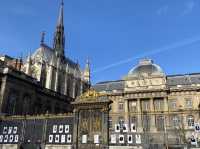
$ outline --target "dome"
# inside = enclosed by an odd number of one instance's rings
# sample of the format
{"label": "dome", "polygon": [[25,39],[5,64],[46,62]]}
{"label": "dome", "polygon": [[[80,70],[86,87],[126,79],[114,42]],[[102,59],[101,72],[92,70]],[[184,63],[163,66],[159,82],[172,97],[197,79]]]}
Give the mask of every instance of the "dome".
{"label": "dome", "polygon": [[139,64],[131,69],[128,74],[130,76],[139,76],[143,75],[142,76],[146,75],[150,76],[157,75],[161,75],[163,76],[164,74],[162,70],[159,65],[154,64],[152,60],[150,59],[143,59],[139,61]]}

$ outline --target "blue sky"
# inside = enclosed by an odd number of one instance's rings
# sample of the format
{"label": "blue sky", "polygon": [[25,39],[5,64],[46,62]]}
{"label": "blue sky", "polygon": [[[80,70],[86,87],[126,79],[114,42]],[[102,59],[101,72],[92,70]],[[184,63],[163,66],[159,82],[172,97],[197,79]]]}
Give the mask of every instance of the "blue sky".
{"label": "blue sky", "polygon": [[[76,61],[77,59],[83,68],[87,57],[91,60],[92,79],[93,83],[101,81],[114,80],[121,79],[137,63],[139,58],[147,57],[152,59],[163,68],[166,74],[176,74],[200,72],[200,2],[199,0],[64,0],[65,4],[65,15],[66,55]],[[0,11],[0,53],[10,55],[15,57],[19,57],[22,51],[25,56],[29,50],[33,51],[40,46],[40,33],[43,31],[47,32],[45,42],[51,46],[59,9],[60,0],[1,0]]]}

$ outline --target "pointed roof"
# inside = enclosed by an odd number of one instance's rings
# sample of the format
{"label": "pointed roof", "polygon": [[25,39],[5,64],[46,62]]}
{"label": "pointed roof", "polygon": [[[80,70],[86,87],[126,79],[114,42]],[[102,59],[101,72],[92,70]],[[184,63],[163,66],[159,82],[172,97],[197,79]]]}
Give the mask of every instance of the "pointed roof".
{"label": "pointed roof", "polygon": [[90,71],[90,64],[89,59],[86,60],[85,71]]}
{"label": "pointed roof", "polygon": [[63,0],[62,0],[60,8],[59,15],[58,19],[57,26],[64,26],[64,18],[63,20],[64,12],[64,4]]}
{"label": "pointed roof", "polygon": [[64,5],[63,0],[62,0],[59,12],[58,21],[56,26],[56,30],[54,35],[54,39],[53,48],[56,52],[58,56],[64,57],[65,42],[64,27]]}

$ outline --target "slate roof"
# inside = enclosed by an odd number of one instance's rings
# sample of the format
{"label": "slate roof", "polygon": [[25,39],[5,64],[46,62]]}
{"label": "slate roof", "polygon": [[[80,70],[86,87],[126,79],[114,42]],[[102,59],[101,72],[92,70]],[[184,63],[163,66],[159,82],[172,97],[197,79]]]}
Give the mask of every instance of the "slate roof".
{"label": "slate roof", "polygon": [[114,91],[112,90],[122,91],[124,88],[124,81],[122,80],[116,80],[118,81],[113,81],[101,82],[94,85],[93,88],[97,91]]}
{"label": "slate roof", "polygon": [[200,84],[200,73],[192,73],[190,74],[174,75],[168,75],[167,78],[167,85],[170,86],[185,85]]}
{"label": "slate roof", "polygon": [[[39,48],[35,51],[31,57],[34,58],[38,55],[44,56],[43,57],[45,62],[50,63],[50,62],[52,58],[55,53],[53,49],[45,44],[41,44],[40,48]],[[80,69],[79,68],[78,64],[71,60],[70,58],[66,57],[65,56],[63,63],[64,61],[64,63],[69,65],[69,67],[74,68]]]}
{"label": "slate roof", "polygon": [[[189,86],[197,84],[200,84],[200,73],[193,73],[189,74],[185,74],[175,75],[170,75],[166,76],[167,83],[168,87],[173,87],[178,85],[185,86]],[[97,91],[107,91],[107,92],[115,90],[119,91],[123,91],[124,87],[124,80],[117,80],[115,81],[111,81],[101,82],[94,85],[93,88]]]}

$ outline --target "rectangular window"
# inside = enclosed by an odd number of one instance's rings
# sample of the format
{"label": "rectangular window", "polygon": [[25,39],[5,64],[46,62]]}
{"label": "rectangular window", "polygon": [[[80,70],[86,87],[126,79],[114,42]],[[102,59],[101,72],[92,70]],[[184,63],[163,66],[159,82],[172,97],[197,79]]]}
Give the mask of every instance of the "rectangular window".
{"label": "rectangular window", "polygon": [[162,115],[157,115],[156,118],[156,127],[158,131],[163,131],[164,129],[164,116]]}
{"label": "rectangular window", "polygon": [[192,106],[192,100],[190,99],[186,99],[185,102],[185,108],[192,108],[193,104]]}
{"label": "rectangular window", "polygon": [[150,129],[150,116],[147,114],[143,114],[143,118],[142,116],[143,120],[143,127],[144,131],[149,131]]}
{"label": "rectangular window", "polygon": [[120,128],[123,128],[124,123],[125,121],[124,122],[124,117],[119,117],[118,119],[118,123],[120,126]]}
{"label": "rectangular window", "polygon": [[163,111],[164,107],[164,101],[161,99],[155,99],[154,102],[154,107],[156,111]]}
{"label": "rectangular window", "polygon": [[112,119],[113,118],[109,117],[109,128],[112,128]]}
{"label": "rectangular window", "polygon": [[129,101],[129,111],[132,112],[137,112],[137,101]]}
{"label": "rectangular window", "polygon": [[119,108],[119,111],[123,111],[124,107],[124,103],[120,102],[118,106],[119,106],[118,110]]}
{"label": "rectangular window", "polygon": [[176,110],[177,108],[176,100],[170,100],[169,104],[170,102],[170,105],[169,106],[171,110]]}
{"label": "rectangular window", "polygon": [[171,118],[171,125],[174,127],[179,127],[180,119],[178,115],[173,115]]}
{"label": "rectangular window", "polygon": [[150,109],[150,101],[148,100],[143,100],[142,103],[142,111],[149,111]]}
{"label": "rectangular window", "polygon": [[136,132],[137,128],[137,117],[136,116],[132,116],[130,119],[131,132]]}
{"label": "rectangular window", "polygon": [[192,115],[188,115],[190,116],[187,116],[187,121],[188,127],[192,127],[193,129],[194,125],[194,117]]}

